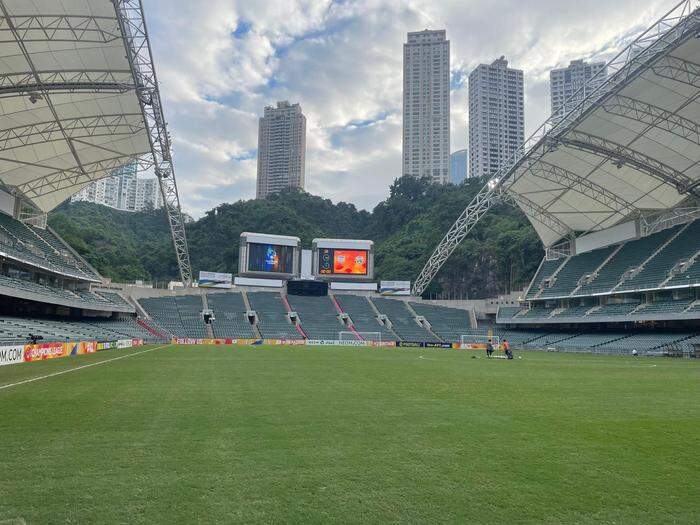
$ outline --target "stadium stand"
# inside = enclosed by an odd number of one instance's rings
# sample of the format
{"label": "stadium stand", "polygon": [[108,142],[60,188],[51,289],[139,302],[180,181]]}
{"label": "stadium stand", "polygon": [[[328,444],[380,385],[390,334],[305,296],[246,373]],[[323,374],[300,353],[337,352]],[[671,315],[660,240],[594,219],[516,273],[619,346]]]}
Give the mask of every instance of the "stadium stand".
{"label": "stadium stand", "polygon": [[292,310],[297,312],[302,329],[309,339],[318,339],[335,340],[339,339],[339,331],[349,330],[339,320],[337,311],[331,300],[328,296],[319,297],[309,296],[288,295],[287,299]]}
{"label": "stadium stand", "polygon": [[8,290],[6,293],[11,296],[19,296],[30,294],[28,298],[36,298],[44,302],[87,309],[112,310],[120,310],[133,312],[134,308],[120,297],[118,300],[85,290],[71,290],[23,279],[0,274],[0,290],[4,288]]}
{"label": "stadium stand", "polygon": [[389,318],[392,324],[392,328],[403,341],[415,341],[440,342],[430,332],[418,324],[413,315],[406,306],[403,301],[399,300],[382,298],[372,298],[370,299],[378,310]]}
{"label": "stadium stand", "polygon": [[39,318],[4,316],[0,316],[0,344],[14,344],[27,342],[28,334],[32,334],[43,338],[41,342],[63,342],[67,340],[78,341],[82,340],[109,341],[127,338],[132,339],[136,338],[151,341],[155,340],[154,336],[139,325],[134,318],[124,318],[117,320],[108,319],[104,320],[70,320],[54,318]]}
{"label": "stadium stand", "polygon": [[551,260],[544,259],[541,264],[532,282],[527,294],[526,299],[533,299],[542,291],[544,282],[545,280],[550,278],[560,267],[564,261],[563,259]]}
{"label": "stadium stand", "polygon": [[27,225],[3,213],[0,213],[0,249],[9,258],[45,269],[49,271],[84,280],[99,281],[99,277],[84,261],[80,261],[61,240],[48,230],[44,230]]}
{"label": "stadium stand", "polygon": [[680,262],[693,256],[699,250],[700,232],[700,220],[697,220],[683,227],[681,232],[648,261],[643,266],[640,271],[632,276],[617,287],[616,291],[623,291],[653,289],[658,288],[669,276],[670,271]]}
{"label": "stadium stand", "polygon": [[700,254],[696,254],[695,258],[688,262],[686,267],[674,275],[664,286],[668,288],[680,286],[684,286],[691,287],[700,285]]}
{"label": "stadium stand", "polygon": [[252,309],[256,312],[258,319],[258,328],[263,338],[276,339],[300,339],[301,335],[299,333],[290,321],[285,307],[280,294],[273,292],[248,292],[247,296]]}
{"label": "stadium stand", "polygon": [[481,330],[476,332],[471,326],[468,311],[464,310],[416,302],[411,305],[418,314],[424,317],[430,324],[433,332],[437,334],[443,341],[454,342],[461,342],[461,335],[481,335]]}
{"label": "stadium stand", "polygon": [[206,326],[201,315],[203,309],[203,305],[201,297],[197,295],[186,295],[184,296],[176,296],[174,299],[184,330],[184,334],[189,337],[204,338],[208,337],[206,330]]}
{"label": "stadium stand", "polygon": [[676,300],[670,299],[665,300],[657,300],[653,302],[642,304],[634,313],[638,315],[652,315],[659,314],[680,313],[689,308],[694,301],[687,299]]}
{"label": "stadium stand", "polygon": [[142,307],[155,322],[157,327],[161,328],[167,333],[178,337],[207,338],[206,327],[201,316],[203,305],[200,295],[148,298],[143,298],[138,301]]}
{"label": "stadium stand", "polygon": [[517,316],[520,318],[547,318],[554,312],[554,308],[538,306],[530,306],[532,307]]}
{"label": "stadium stand", "polygon": [[679,227],[677,226],[636,240],[627,242],[607,264],[603,266],[594,278],[579,289],[575,295],[588,295],[597,293],[610,292],[618,283],[626,272],[641,265],[649,256],[657,250],[674,235],[678,232]]}
{"label": "stadium stand", "polygon": [[368,340],[374,340],[391,341],[397,339],[378,319],[367,298],[363,296],[347,295],[334,295],[335,298],[342,311],[348,314],[356,331],[361,333],[362,338]]}
{"label": "stadium stand", "polygon": [[639,306],[640,302],[626,302],[624,303],[609,303],[603,306],[591,310],[588,314],[588,316],[614,316],[627,315],[634,311]]}
{"label": "stadium stand", "polygon": [[207,300],[210,308],[214,314],[215,320],[212,325],[214,337],[219,338],[257,338],[257,335],[247,318],[247,310],[242,293],[232,292],[226,292],[224,293],[211,293],[207,294]]}
{"label": "stadium stand", "polygon": [[560,310],[556,310],[552,313],[551,318],[564,319],[579,319],[585,316],[588,311],[592,309],[592,305],[580,305],[561,309]]}
{"label": "stadium stand", "polygon": [[557,274],[549,288],[544,288],[537,298],[552,298],[569,296],[577,287],[580,281],[585,275],[591,274],[617,249],[616,245],[603,248],[584,253],[567,259],[563,267]]}
{"label": "stadium stand", "polygon": [[510,319],[514,317],[520,313],[523,309],[523,307],[518,306],[516,307],[499,307],[497,317],[503,319]]}

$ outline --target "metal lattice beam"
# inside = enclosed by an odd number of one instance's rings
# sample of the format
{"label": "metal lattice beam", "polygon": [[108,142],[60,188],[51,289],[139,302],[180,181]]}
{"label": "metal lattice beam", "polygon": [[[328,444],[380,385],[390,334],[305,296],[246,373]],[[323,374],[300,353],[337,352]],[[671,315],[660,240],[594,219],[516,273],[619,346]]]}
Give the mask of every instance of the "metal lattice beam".
{"label": "metal lattice beam", "polygon": [[[19,37],[25,42],[43,42],[47,41],[62,42],[109,43],[120,39],[118,23],[116,17],[106,17],[75,15],[54,15],[14,16],[9,17]],[[6,18],[0,18],[0,43],[13,42],[14,38]]]}
{"label": "metal lattice beam", "polygon": [[623,214],[627,214],[640,211],[635,206],[621,197],[596,183],[558,166],[540,160],[528,164],[528,169],[533,176],[552,182],[559,184],[564,190],[573,190],[585,194],[614,212]]}
{"label": "metal lattice beam", "polygon": [[59,191],[93,182],[102,177],[104,173],[109,173],[126,165],[137,163],[141,169],[147,169],[152,166],[151,159],[144,156],[121,155],[91,163],[84,163],[80,168],[57,169],[46,174],[23,183],[16,186],[17,190],[29,199],[40,197]]}
{"label": "metal lattice beam", "polygon": [[147,130],[153,157],[154,170],[160,184],[182,281],[187,288],[192,282],[192,273],[184,220],[182,213],[171,154],[171,146],[163,111],[141,0],[112,0],[119,24],[121,33],[131,68],[136,89]]}
{"label": "metal lattice beam", "polygon": [[0,130],[0,151],[5,151],[17,148],[50,142],[64,140],[66,136],[72,139],[77,139],[104,136],[131,135],[141,132],[145,129],[141,113],[135,114],[123,114],[90,116],[65,119],[61,120],[65,133],[61,129],[58,122],[53,120],[39,123]]}
{"label": "metal lattice beam", "polygon": [[628,118],[644,124],[658,128],[696,144],[700,142],[700,125],[682,116],[642,101],[621,95],[617,95],[605,101],[602,105],[604,111],[611,114]]}
{"label": "metal lattice beam", "polygon": [[471,230],[488,211],[500,201],[500,190],[493,184],[486,184],[472,200],[445,235],[433,252],[414,283],[412,293],[420,296],[445,262]]}
{"label": "metal lattice beam", "polygon": [[37,92],[46,93],[55,91],[70,92],[80,91],[99,92],[112,92],[123,93],[134,89],[130,71],[106,70],[35,70],[37,71],[16,72],[0,74],[0,95],[30,94]]}
{"label": "metal lattice beam", "polygon": [[640,171],[676,188],[679,193],[684,194],[691,192],[697,183],[682,173],[667,165],[647,155],[612,141],[586,133],[572,130],[564,136],[559,138],[558,142],[568,147],[595,154],[610,159],[620,166],[629,165]]}
{"label": "metal lattice beam", "polygon": [[506,189],[502,189],[500,197],[503,202],[514,204],[530,217],[557,234],[560,238],[572,236],[574,232],[564,223],[553,214],[533,201],[521,194]]}
{"label": "metal lattice beam", "polygon": [[651,69],[657,76],[669,79],[695,87],[700,80],[700,65],[692,62],[668,55],[656,62]]}

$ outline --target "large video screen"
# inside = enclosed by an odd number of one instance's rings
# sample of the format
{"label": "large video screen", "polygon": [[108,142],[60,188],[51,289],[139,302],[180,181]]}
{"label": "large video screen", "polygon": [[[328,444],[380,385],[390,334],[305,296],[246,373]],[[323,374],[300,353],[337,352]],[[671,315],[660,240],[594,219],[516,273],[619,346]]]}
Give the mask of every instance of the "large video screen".
{"label": "large video screen", "polygon": [[319,251],[319,273],[323,275],[367,275],[368,271],[368,250],[353,250],[341,249],[321,248]]}
{"label": "large video screen", "polygon": [[288,273],[293,273],[293,265],[294,247],[290,246],[270,244],[248,243],[248,271],[255,272]]}

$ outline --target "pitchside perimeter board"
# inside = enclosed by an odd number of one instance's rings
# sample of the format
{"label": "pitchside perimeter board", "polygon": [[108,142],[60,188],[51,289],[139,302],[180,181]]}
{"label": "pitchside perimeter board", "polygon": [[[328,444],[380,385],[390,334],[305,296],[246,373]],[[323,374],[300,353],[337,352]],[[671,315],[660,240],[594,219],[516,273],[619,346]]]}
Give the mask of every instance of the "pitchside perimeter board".
{"label": "pitchside perimeter board", "polygon": [[331,281],[371,281],[374,276],[374,241],[366,240],[326,239],[313,239],[312,247],[313,274],[316,278]]}
{"label": "pitchside perimeter board", "polygon": [[300,276],[300,238],[289,236],[244,232],[240,236],[239,259],[239,275],[246,277],[262,277],[282,279],[289,279]]}

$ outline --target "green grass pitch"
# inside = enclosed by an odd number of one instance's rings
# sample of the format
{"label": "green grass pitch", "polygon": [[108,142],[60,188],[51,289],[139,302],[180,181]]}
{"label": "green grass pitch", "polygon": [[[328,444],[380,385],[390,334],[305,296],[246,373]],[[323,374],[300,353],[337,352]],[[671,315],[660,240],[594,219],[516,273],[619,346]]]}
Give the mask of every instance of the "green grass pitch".
{"label": "green grass pitch", "polygon": [[388,522],[431,523],[663,524],[700,523],[700,361],[558,354],[530,352],[515,361],[486,360],[481,353],[451,350],[314,347],[168,346],[144,353],[138,348],[0,368],[0,386],[125,355],[129,357],[0,390],[0,521],[22,519],[27,523],[212,523],[216,522],[373,523]]}

